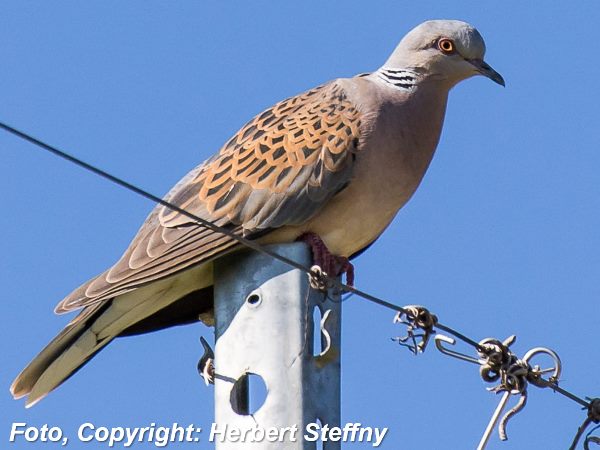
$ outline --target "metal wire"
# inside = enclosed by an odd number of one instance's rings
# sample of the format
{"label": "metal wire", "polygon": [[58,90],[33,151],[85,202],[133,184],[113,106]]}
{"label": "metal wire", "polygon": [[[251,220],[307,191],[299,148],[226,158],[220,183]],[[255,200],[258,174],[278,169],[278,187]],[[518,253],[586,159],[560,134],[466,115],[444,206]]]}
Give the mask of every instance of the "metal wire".
{"label": "metal wire", "polygon": [[[487,389],[495,393],[503,392],[502,397],[490,420],[476,450],[484,450],[494,429],[498,426],[500,440],[507,440],[506,428],[508,421],[526,406],[527,398],[527,386],[532,385],[539,388],[548,388],[583,406],[587,413],[587,418],[579,428],[569,450],[574,450],[590,424],[600,422],[600,398],[584,400],[558,385],[563,366],[557,353],[550,349],[542,347],[537,347],[530,350],[521,358],[514,354],[510,348],[517,338],[513,335],[503,341],[491,338],[484,339],[477,343],[461,334],[451,333],[462,341],[477,349],[476,357],[450,349],[444,344],[455,345],[457,340],[437,332],[443,327],[436,325],[437,317],[422,306],[404,306],[412,315],[397,314],[394,319],[394,323],[401,323],[407,326],[407,335],[392,339],[407,348],[415,355],[424,351],[429,338],[433,335],[436,348],[445,355],[480,366],[480,375],[485,382],[500,382],[496,386]],[[536,365],[532,365],[531,360],[538,355],[545,355],[553,361],[553,367],[543,369]],[[592,435],[594,428],[586,436],[583,448],[588,449],[590,443],[600,443],[600,438]],[[504,410],[511,396],[519,396],[517,404],[502,416]],[[423,334],[417,334],[414,330],[422,330]],[[548,373],[552,373],[547,379],[543,376]]]}
{"label": "metal wire", "polygon": [[[227,236],[248,248],[264,254],[302,271],[309,275],[317,284],[321,283],[347,293],[345,299],[355,294],[364,299],[402,314],[405,319],[399,321],[409,326],[409,335],[405,338],[398,338],[399,342],[403,343],[410,339],[414,342],[416,337],[423,339],[418,348],[416,342],[413,346],[404,344],[415,353],[424,350],[429,336],[440,330],[452,335],[472,347],[481,354],[486,351],[485,341],[478,342],[450,327],[438,322],[436,317],[424,328],[422,318],[412,307],[402,307],[343,283],[338,280],[312,268],[307,267],[274,251],[264,247],[256,242],[234,233],[227,229],[200,217],[178,206],[78,158],[40,140],[5,123],[0,122],[0,128],[57,156],[139,195],[185,216],[194,222],[213,231]],[[591,398],[589,402],[558,386],[558,381],[550,379],[535,383],[539,387],[547,387],[581,405],[592,414],[600,400]],[[441,343],[436,338],[436,346],[444,353],[471,362],[479,362],[480,360],[448,350],[442,350]],[[597,416],[590,416],[579,429],[572,448],[576,446],[579,439],[589,424],[597,421]],[[425,336],[417,336],[412,331],[418,328],[425,330]],[[586,440],[585,445],[596,441]],[[427,314],[431,313],[423,308]]]}
{"label": "metal wire", "polygon": [[[187,217],[198,224],[218,233],[225,235],[249,248],[269,256],[313,276],[315,273],[308,267],[266,248],[254,241],[233,233],[229,230],[210,221],[202,218],[182,208],[103,170],[42,141],[7,124],[0,122],[0,128],[45,150],[82,168],[108,180],[137,194],[152,201],[162,205]],[[323,275],[318,276],[324,276],[331,285],[348,293],[352,293],[372,302],[396,311],[404,311],[401,307],[362,291],[354,287],[342,283],[336,278]]]}

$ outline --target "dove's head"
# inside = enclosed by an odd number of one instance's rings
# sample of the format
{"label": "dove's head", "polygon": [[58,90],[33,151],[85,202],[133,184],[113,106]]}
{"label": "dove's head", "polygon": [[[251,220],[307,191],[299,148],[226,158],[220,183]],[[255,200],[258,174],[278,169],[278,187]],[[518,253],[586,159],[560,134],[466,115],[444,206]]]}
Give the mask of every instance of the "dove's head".
{"label": "dove's head", "polygon": [[445,81],[451,86],[465,79],[475,75],[482,75],[503,86],[505,84],[501,75],[493,69],[484,61],[485,43],[480,33],[472,26],[465,22],[454,20],[431,20],[418,25],[404,37],[383,67],[395,69],[412,69],[430,78]]}

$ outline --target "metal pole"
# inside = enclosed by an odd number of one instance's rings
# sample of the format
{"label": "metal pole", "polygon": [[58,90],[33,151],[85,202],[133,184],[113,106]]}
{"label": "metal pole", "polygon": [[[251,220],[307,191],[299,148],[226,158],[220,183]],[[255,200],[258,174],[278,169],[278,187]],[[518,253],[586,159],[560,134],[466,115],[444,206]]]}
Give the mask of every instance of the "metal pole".
{"label": "metal pole", "polygon": [[[262,449],[303,450],[316,449],[316,442],[304,439],[305,434],[311,439],[321,432],[316,423],[332,427],[340,425],[340,340],[341,308],[340,297],[331,292],[327,294],[311,289],[306,274],[268,256],[253,251],[233,254],[219,260],[215,265],[214,275],[215,321],[215,423],[211,428],[217,450],[241,449]],[[306,265],[310,265],[310,253],[303,242],[270,247],[276,252]],[[248,405],[248,379],[250,395],[253,390],[252,383],[254,379],[264,381],[267,392],[263,405]],[[313,350],[313,319],[315,308],[319,309],[321,319],[315,328],[321,331],[321,349]],[[340,449],[340,442],[327,441],[323,443],[323,450]],[[307,432],[307,426],[316,432]]]}

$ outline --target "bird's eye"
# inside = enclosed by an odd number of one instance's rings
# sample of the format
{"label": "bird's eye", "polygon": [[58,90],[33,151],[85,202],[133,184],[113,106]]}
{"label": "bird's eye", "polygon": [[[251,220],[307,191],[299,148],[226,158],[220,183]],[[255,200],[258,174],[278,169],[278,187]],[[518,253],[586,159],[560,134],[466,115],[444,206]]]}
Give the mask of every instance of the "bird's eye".
{"label": "bird's eye", "polygon": [[438,41],[437,45],[439,50],[446,54],[450,54],[454,52],[455,48],[454,44],[451,39],[445,38],[443,38]]}

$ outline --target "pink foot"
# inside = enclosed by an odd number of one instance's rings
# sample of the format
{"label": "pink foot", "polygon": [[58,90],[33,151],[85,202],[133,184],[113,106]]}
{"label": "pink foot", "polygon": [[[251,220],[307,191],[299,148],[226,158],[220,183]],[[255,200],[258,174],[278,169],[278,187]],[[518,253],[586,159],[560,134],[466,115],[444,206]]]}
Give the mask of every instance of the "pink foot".
{"label": "pink foot", "polygon": [[305,232],[295,240],[305,242],[310,246],[313,258],[313,263],[321,267],[322,270],[331,276],[338,276],[344,273],[346,274],[346,283],[350,286],[354,286],[354,267],[350,262],[348,258],[340,256],[333,255],[322,240],[317,234],[310,232]]}

